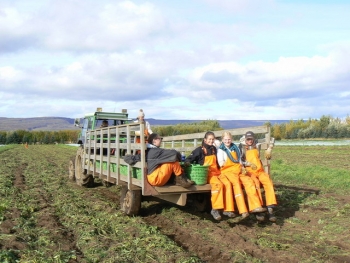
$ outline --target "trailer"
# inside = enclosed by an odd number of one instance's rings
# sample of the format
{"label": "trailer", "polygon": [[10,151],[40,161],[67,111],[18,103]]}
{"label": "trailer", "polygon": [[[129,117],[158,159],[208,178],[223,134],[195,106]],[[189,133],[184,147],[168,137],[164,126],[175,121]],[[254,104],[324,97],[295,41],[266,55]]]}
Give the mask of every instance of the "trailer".
{"label": "trailer", "polygon": [[[157,199],[184,206],[190,203],[199,211],[205,210],[210,204],[210,192],[211,188],[210,184],[198,185],[193,185],[188,188],[169,184],[161,187],[150,185],[147,180],[147,165],[145,157],[146,145],[146,137],[140,135],[144,134],[145,125],[141,123],[127,122],[125,116],[121,116],[126,123],[117,125],[102,128],[86,129],[80,141],[76,155],[69,162],[69,178],[81,186],[88,187],[92,187],[94,183],[94,178],[99,178],[103,181],[105,185],[122,185],[120,200],[121,204],[121,210],[128,215],[138,215],[142,201]],[[196,148],[201,145],[205,133],[189,134],[163,137],[162,144],[162,148],[174,149],[180,152],[189,153]],[[270,135],[270,127],[266,126],[253,127],[214,131],[215,137],[220,138],[224,131],[228,131],[234,136],[243,136],[247,130],[252,131],[259,136],[259,150],[264,150],[274,143],[274,139]],[[130,165],[124,161],[124,156],[130,155],[140,154],[141,158],[136,164]],[[270,160],[263,159],[261,160],[266,172],[270,173]],[[137,136],[141,140],[136,140]]]}

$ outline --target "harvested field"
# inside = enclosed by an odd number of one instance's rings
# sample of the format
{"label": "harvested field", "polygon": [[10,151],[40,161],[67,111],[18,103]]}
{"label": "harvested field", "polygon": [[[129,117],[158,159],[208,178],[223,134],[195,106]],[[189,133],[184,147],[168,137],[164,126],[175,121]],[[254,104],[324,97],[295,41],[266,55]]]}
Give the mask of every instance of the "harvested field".
{"label": "harvested field", "polygon": [[119,209],[119,187],[114,186],[107,188],[97,181],[94,188],[83,188],[68,180],[68,162],[71,156],[75,154],[77,148],[57,145],[35,145],[27,149],[22,146],[16,146],[9,149],[0,149],[0,262],[184,262],[200,262],[211,263],[246,262],[350,262],[350,248],[349,219],[350,213],[349,178],[350,173],[348,163],[350,155],[349,146],[340,146],[335,150],[328,146],[297,147],[281,146],[274,149],[272,165],[272,175],[279,205],[276,211],[277,223],[265,222],[259,224],[252,214],[247,219],[235,218],[225,218],[217,223],[207,212],[196,212],[189,207],[183,207],[157,202],[143,202],[140,216],[130,217],[123,215]]}

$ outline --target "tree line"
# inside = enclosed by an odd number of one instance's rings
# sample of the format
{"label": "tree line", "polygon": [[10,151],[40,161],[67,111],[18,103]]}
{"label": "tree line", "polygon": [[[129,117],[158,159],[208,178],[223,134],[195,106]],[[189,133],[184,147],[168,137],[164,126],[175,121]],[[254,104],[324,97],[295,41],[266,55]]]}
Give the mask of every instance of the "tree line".
{"label": "tree line", "polygon": [[[339,138],[350,138],[350,117],[348,116],[343,120],[324,115],[319,119],[297,120],[291,120],[290,122],[271,125],[272,124],[268,122],[264,124],[271,127],[271,136],[277,140],[286,139],[303,139],[326,138],[338,139]],[[19,130],[11,132],[5,131],[0,131],[0,144],[19,144],[23,143],[34,144],[38,143],[42,144],[65,143],[76,143],[78,139],[80,131],[76,130],[46,131],[34,131]],[[162,136],[170,136],[202,132],[223,130],[218,121],[214,120],[206,120],[200,122],[179,124],[173,125],[152,127],[152,130]]]}
{"label": "tree line", "polygon": [[177,124],[176,125],[158,126],[152,127],[152,131],[161,135],[162,136],[172,136],[186,134],[196,133],[208,131],[212,131],[223,130],[218,121],[214,120],[206,120],[204,121],[191,123]]}
{"label": "tree line", "polygon": [[19,130],[14,131],[0,131],[0,144],[19,144],[23,143],[34,144],[38,143],[42,144],[65,143],[76,143],[80,132],[79,130],[72,130],[50,131],[35,131]]}
{"label": "tree line", "polygon": [[286,123],[270,125],[270,123],[265,123],[271,127],[271,136],[277,140],[286,139],[304,139],[327,138],[333,139],[346,138],[350,138],[350,117],[348,116],[343,120],[339,118],[334,118],[329,115],[324,115],[319,119],[296,120]]}

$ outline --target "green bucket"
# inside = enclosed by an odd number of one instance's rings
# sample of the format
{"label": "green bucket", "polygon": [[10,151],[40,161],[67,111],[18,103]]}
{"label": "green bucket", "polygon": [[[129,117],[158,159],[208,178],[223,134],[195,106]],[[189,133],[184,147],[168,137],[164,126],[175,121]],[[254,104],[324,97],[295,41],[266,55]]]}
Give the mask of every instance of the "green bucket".
{"label": "green bucket", "polygon": [[207,165],[203,166],[198,164],[191,164],[193,165],[184,168],[186,174],[190,180],[194,181],[196,185],[202,185],[207,184],[208,172],[208,170],[209,166]]}

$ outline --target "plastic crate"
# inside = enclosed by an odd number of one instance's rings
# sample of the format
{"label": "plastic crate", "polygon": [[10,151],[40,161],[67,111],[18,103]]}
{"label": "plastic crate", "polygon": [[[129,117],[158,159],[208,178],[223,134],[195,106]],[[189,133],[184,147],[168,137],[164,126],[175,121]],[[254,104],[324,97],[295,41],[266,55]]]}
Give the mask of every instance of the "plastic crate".
{"label": "plastic crate", "polygon": [[142,175],[142,169],[140,168],[133,167],[133,172],[132,170],[133,178],[140,179],[141,181]]}
{"label": "plastic crate", "polygon": [[[100,165],[101,167],[100,162],[101,161],[97,161],[95,162],[96,166],[96,169],[100,169]],[[103,170],[107,170],[107,162],[104,161],[103,164]]]}
{"label": "plastic crate", "polygon": [[112,172],[116,172],[117,171],[117,167],[116,164],[110,164],[110,171]]}
{"label": "plastic crate", "polygon": [[126,176],[128,172],[128,167],[125,165],[120,165],[120,173],[121,175],[125,175]]}
{"label": "plastic crate", "polygon": [[198,164],[191,164],[193,165],[184,168],[186,174],[190,180],[194,181],[196,185],[202,185],[207,184],[208,176],[208,170],[209,166],[207,165],[203,166]]}
{"label": "plastic crate", "polygon": [[[142,176],[142,172],[141,168],[132,167],[132,177],[138,179],[140,179],[141,181]],[[127,176],[128,172],[128,167],[125,165],[120,165],[120,174],[123,175]]]}

